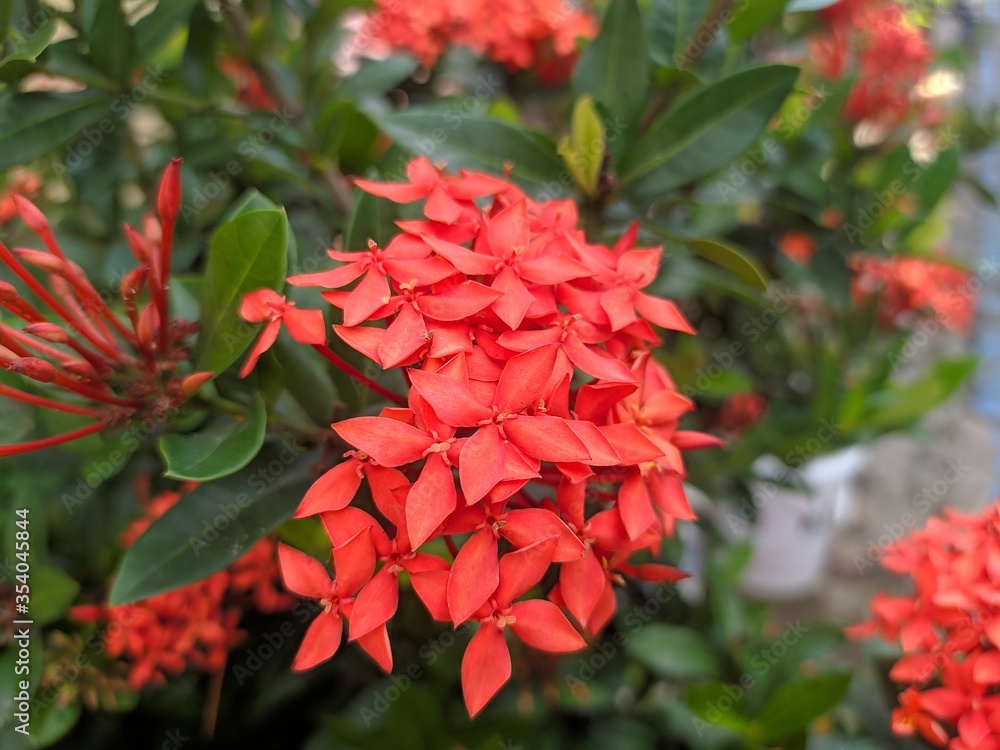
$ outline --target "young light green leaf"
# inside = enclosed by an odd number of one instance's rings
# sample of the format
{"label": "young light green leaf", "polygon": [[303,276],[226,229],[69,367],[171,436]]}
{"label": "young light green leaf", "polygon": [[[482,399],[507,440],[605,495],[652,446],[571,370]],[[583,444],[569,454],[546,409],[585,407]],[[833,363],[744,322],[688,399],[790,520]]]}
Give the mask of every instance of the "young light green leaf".
{"label": "young light green leaf", "polygon": [[585,196],[593,197],[597,194],[602,166],[604,161],[606,142],[606,129],[590,95],[579,98],[574,107],[570,135],[563,139],[558,150],[575,182]]}
{"label": "young light green leaf", "polygon": [[265,403],[259,394],[255,394],[246,415],[223,415],[209,427],[193,434],[166,434],[161,439],[158,446],[166,464],[165,476],[183,480],[208,481],[232,474],[247,465],[259,451],[264,441],[267,418]]}

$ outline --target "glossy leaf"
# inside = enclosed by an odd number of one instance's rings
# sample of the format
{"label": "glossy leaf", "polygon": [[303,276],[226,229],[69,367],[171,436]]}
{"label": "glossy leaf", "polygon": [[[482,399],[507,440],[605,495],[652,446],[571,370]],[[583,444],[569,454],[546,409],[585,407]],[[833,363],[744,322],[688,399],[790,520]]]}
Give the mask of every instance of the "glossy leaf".
{"label": "glossy leaf", "polygon": [[177,479],[199,481],[208,481],[232,474],[247,465],[259,451],[264,441],[267,418],[266,408],[263,399],[256,393],[245,415],[228,415],[221,417],[207,428],[193,434],[167,434],[160,439],[159,448],[166,465],[165,475]]}
{"label": "glossy leaf", "polygon": [[731,74],[689,94],[654,123],[625,158],[619,187],[643,204],[661,198],[667,193],[718,170],[740,155],[756,141],[791,90],[799,73],[798,68],[782,65],[765,65]]}
{"label": "glossy leaf", "polygon": [[697,29],[701,20],[707,13],[711,5],[711,0],[653,0],[650,7],[647,24],[651,57],[658,65],[684,68],[684,53]]}
{"label": "glossy leaf", "polygon": [[200,486],[184,497],[153,523],[128,551],[119,569],[109,597],[110,603],[114,605],[135,601],[200,580],[226,567],[291,516],[313,479],[308,470],[313,461],[304,449],[287,439],[284,443],[268,445],[251,464],[238,473]]}
{"label": "glossy leaf", "polygon": [[273,210],[257,210],[239,215],[217,230],[211,241],[202,292],[202,308],[201,329],[198,340],[196,369],[221,373],[231,365],[254,340],[258,326],[250,326],[239,318],[238,310],[243,294],[261,288],[279,289],[283,286],[287,265],[289,230],[284,210]]}
{"label": "glossy leaf", "polygon": [[747,39],[766,27],[779,20],[789,0],[754,0],[754,2],[743,3],[737,5],[727,25],[730,38],[737,42]]}
{"label": "glossy leaf", "polygon": [[766,291],[770,283],[770,279],[762,267],[743,249],[731,243],[722,240],[702,238],[680,239],[680,241],[694,253],[728,270],[740,279],[750,285]]}
{"label": "glossy leaf", "polygon": [[718,674],[721,668],[713,648],[703,636],[693,629],[656,623],[646,625],[633,636],[627,647],[630,656],[659,676],[682,679],[708,678]]}
{"label": "glossy leaf", "polygon": [[613,0],[604,18],[600,33],[581,55],[573,76],[573,90],[577,98],[589,93],[610,112],[612,117],[620,117],[627,123],[635,122],[648,103],[650,66],[642,15],[636,0]]}
{"label": "glossy leaf", "polygon": [[506,163],[514,164],[512,179],[533,191],[561,194],[570,188],[570,180],[552,142],[543,134],[500,122],[473,116],[466,118],[450,111],[409,111],[382,116],[378,122],[383,131],[403,147],[414,153],[422,154],[434,162],[444,162],[454,169],[460,167],[483,169],[495,174],[502,174]]}
{"label": "glossy leaf", "polygon": [[809,679],[791,681],[782,685],[773,693],[755,718],[754,723],[760,726],[762,739],[767,742],[773,742],[804,729],[811,723],[837,705],[846,692],[851,679],[850,672],[824,675]]}
{"label": "glossy leaf", "polygon": [[34,92],[0,97],[0,171],[43,156],[77,137],[81,131],[109,114],[111,102],[104,94],[90,91],[70,94],[57,94],[46,92]]}

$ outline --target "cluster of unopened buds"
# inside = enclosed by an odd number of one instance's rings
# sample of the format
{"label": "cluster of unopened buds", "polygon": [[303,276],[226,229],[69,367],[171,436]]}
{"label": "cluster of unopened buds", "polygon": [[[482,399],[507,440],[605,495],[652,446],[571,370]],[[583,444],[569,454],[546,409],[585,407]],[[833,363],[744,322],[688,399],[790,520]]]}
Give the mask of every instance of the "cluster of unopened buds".
{"label": "cluster of unopened buds", "polygon": [[[328,251],[341,264],[328,271],[289,278],[292,285],[318,287],[344,321],[333,327],[340,339],[383,368],[402,368],[409,389],[404,398],[365,378],[393,403],[372,416],[356,416],[332,425],[348,452],[311,487],[297,511],[297,517],[320,516],[331,540],[335,578],[319,560],[283,544],[278,551],[287,588],[324,606],[302,643],[293,668],[307,669],[333,656],[344,632],[388,672],[392,662],[387,626],[396,612],[401,583],[411,586],[435,621],[480,624],[463,657],[462,680],[468,713],[476,715],[512,675],[506,632],[535,649],[563,654],[586,646],[582,633],[597,635],[615,613],[614,587],[627,577],[662,584],[683,578],[682,572],[660,563],[631,561],[638,553],[655,553],[678,521],[695,519],[685,495],[682,451],[718,445],[716,437],[678,429],[679,420],[693,408],[651,353],[662,342],[654,327],[691,334],[691,327],[673,303],[643,291],[657,278],[662,248],[638,248],[635,224],[611,248],[585,240],[573,201],[534,202],[510,181],[476,173],[448,174],[421,157],[409,164],[405,183],[356,182],[361,189],[399,203],[422,202],[423,218],[398,222],[401,231],[386,245],[357,252]],[[272,291],[250,293],[242,306],[248,320],[268,323],[250,359],[268,347],[284,322],[293,338],[311,344],[335,364],[344,362],[326,346],[322,312],[296,308]],[[353,504],[362,483],[367,483],[377,516]],[[531,595],[554,564],[558,576],[544,598]]]}
{"label": "cluster of unopened buds", "polygon": [[[193,323],[170,317],[168,293],[174,230],[181,203],[180,160],[176,159],[167,166],[160,183],[157,206],[159,219],[147,214],[140,229],[125,225],[125,235],[139,265],[124,275],[119,286],[124,315],[119,314],[100,294],[82,269],[65,255],[43,213],[26,198],[15,195],[13,200],[21,220],[41,241],[45,249],[9,248],[0,241],[0,262],[7,266],[22,286],[0,280],[0,306],[20,322],[14,325],[0,318],[0,367],[22,376],[27,381],[23,388],[0,384],[0,396],[56,411],[91,418],[89,424],[64,434],[0,447],[0,458],[64,443],[137,419],[163,420],[210,377],[211,373],[182,373],[182,365],[191,355],[185,342],[197,329]],[[40,393],[37,383],[47,386]]]}
{"label": "cluster of unopened buds", "polygon": [[[101,629],[106,653],[110,658],[123,660],[128,670],[127,684],[134,691],[150,685],[160,685],[188,670],[214,674],[224,670],[228,652],[244,638],[239,625],[246,609],[270,613],[289,609],[294,600],[281,589],[275,541],[265,537],[229,567],[202,580],[131,604],[113,606],[84,604],[71,608],[71,617],[78,622],[95,622]],[[162,492],[146,504],[146,515],[132,522],[122,536],[123,547],[128,548],[153,522],[180,500],[189,487]]]}
{"label": "cluster of unopened buds", "polygon": [[844,112],[852,121],[872,120],[891,127],[903,124],[912,110],[911,91],[924,76],[932,59],[932,49],[919,28],[909,21],[905,6],[895,0],[842,0],[818,12],[827,24],[827,32],[811,39],[811,56],[816,60],[821,74],[833,80],[840,80],[852,69],[856,69],[857,78],[850,90]]}
{"label": "cluster of unopened buds", "polygon": [[977,515],[946,509],[942,518],[931,518],[925,527],[892,544],[881,557],[881,565],[895,574],[913,578],[913,593],[903,596],[875,595],[870,606],[875,619],[849,628],[847,633],[857,639],[877,634],[884,640],[900,644],[903,654],[890,671],[891,680],[906,687],[898,696],[899,705],[892,714],[892,730],[901,737],[918,735],[931,744],[951,750],[1000,750],[1000,591],[1000,499]]}

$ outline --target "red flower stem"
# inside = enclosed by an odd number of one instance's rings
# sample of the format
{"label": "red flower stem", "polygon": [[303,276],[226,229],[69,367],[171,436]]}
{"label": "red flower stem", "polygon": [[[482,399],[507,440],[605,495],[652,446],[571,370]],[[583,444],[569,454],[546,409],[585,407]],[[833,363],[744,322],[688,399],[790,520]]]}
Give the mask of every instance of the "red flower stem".
{"label": "red flower stem", "polygon": [[[127,341],[131,341],[133,335],[109,307],[94,287],[87,280],[77,278],[70,274],[65,277],[77,292],[85,310],[95,310],[99,315],[103,315],[116,331]],[[96,315],[92,317],[98,325],[107,331],[100,317]]]}
{"label": "red flower stem", "polygon": [[43,322],[46,320],[44,316],[24,299],[19,299],[14,302],[6,302],[0,303],[0,305],[12,313],[29,323]]}
{"label": "red flower stem", "polygon": [[371,390],[401,406],[405,406],[407,402],[403,397],[385,388],[372,380],[359,371],[325,345],[321,344],[312,344],[313,348],[336,367]]}
{"label": "red flower stem", "polygon": [[32,348],[50,358],[64,364],[72,359],[70,355],[56,349],[47,343],[5,324],[0,323],[0,343],[21,356],[35,356],[27,349],[25,345]]}
{"label": "red flower stem", "polygon": [[174,233],[174,219],[165,219],[162,224],[162,230],[161,249],[158,267],[155,271],[151,286],[154,301],[160,322],[159,337],[159,345],[161,356],[165,356],[169,346],[169,329],[167,292],[169,281]]}
{"label": "red flower stem", "polygon": [[85,335],[88,339],[103,344],[97,347],[113,360],[125,363],[130,361],[123,352],[119,350],[119,343],[100,317],[93,315],[92,311],[86,311],[77,298],[71,283],[61,276],[52,275],[50,279],[55,292],[62,297],[70,311],[80,322],[75,328]]}
{"label": "red flower stem", "polygon": [[0,259],[41,299],[56,313],[72,326],[78,330],[97,348],[116,359],[121,355],[87,330],[85,322],[75,317],[43,287],[4,244],[0,241]]}
{"label": "red flower stem", "polygon": [[73,441],[93,434],[105,428],[108,424],[108,420],[102,420],[84,427],[62,434],[38,440],[19,443],[0,447],[0,458],[31,452]]}
{"label": "red flower stem", "polygon": [[0,395],[17,400],[55,410],[84,416],[101,417],[105,415],[99,410],[60,402],[33,394],[20,391],[16,389],[0,384]]}
{"label": "red flower stem", "polygon": [[453,558],[457,558],[459,550],[453,539],[449,536],[444,536],[444,540]]}
{"label": "red flower stem", "polygon": [[142,408],[143,402],[132,399],[123,399],[88,386],[75,380],[63,373],[57,373],[53,383],[67,390],[77,393],[90,399],[111,405],[133,408]]}

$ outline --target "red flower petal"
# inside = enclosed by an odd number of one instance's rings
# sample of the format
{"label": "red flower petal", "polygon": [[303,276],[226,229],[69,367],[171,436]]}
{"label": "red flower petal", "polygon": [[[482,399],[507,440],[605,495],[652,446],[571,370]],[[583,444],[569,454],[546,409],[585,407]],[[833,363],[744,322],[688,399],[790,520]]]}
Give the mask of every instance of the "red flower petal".
{"label": "red flower petal", "polygon": [[288,308],[283,315],[282,319],[291,337],[298,342],[309,344],[324,344],[326,340],[326,325],[323,317],[323,313],[319,310],[308,310],[293,308]]}
{"label": "red flower petal", "polygon": [[564,419],[558,417],[521,415],[515,419],[504,422],[504,430],[510,440],[525,454],[543,461],[558,462],[589,462],[590,454],[582,440],[577,436]]}
{"label": "red flower petal", "polygon": [[344,325],[349,326],[356,326],[368,319],[371,314],[386,304],[391,295],[385,274],[372,266],[366,273],[359,284],[349,295],[344,305]]}
{"label": "red flower petal", "polygon": [[395,573],[389,571],[389,566],[384,566],[359,593],[355,599],[349,622],[350,640],[354,641],[388,621],[396,612],[398,605],[398,579]]}
{"label": "red flower petal", "polygon": [[386,626],[383,624],[357,639],[358,644],[379,666],[385,673],[391,673],[393,663],[390,643]]}
{"label": "red flower petal", "polygon": [[372,578],[375,566],[375,551],[372,539],[372,527],[366,527],[341,546],[335,546],[332,551],[338,596],[345,597],[353,595]]}
{"label": "red flower petal", "polygon": [[590,553],[579,559],[562,563],[559,581],[561,594],[567,608],[582,626],[586,626],[591,614],[599,601],[605,582],[605,573],[600,562],[594,554]]}
{"label": "red flower petal", "polygon": [[492,410],[480,402],[464,384],[452,378],[439,373],[420,370],[409,370],[408,374],[413,385],[424,399],[428,402],[435,413],[444,423],[456,427],[472,427],[493,417]]}
{"label": "red flower petal", "polygon": [[559,348],[555,345],[546,345],[534,350],[517,355],[508,360],[504,367],[498,383],[494,403],[502,411],[518,412],[535,403],[543,396],[545,387],[556,363]]}
{"label": "red flower petal", "polygon": [[321,612],[308,628],[291,667],[295,671],[301,671],[309,669],[331,658],[339,648],[342,639],[343,631],[342,619],[338,613],[332,612]]}
{"label": "red flower petal", "polygon": [[331,579],[325,567],[316,559],[284,543],[278,543],[278,556],[282,579],[286,588],[291,591],[302,596],[315,599],[321,599],[327,597],[331,591]]}
{"label": "red flower petal", "polygon": [[434,441],[432,437],[414,427],[395,420],[378,417],[357,417],[333,424],[332,429],[347,443],[365,452],[383,466],[398,467],[419,460],[426,449],[433,445]]}
{"label": "red flower petal", "polygon": [[246,361],[240,371],[240,377],[245,378],[253,370],[261,356],[273,345],[277,338],[280,331],[280,320],[275,319],[268,323],[264,328],[247,357]]}
{"label": "red flower petal", "polygon": [[553,552],[553,562],[562,562],[579,559],[587,552],[584,545],[573,531],[552,511],[542,508],[527,508],[509,511],[505,517],[506,525],[501,528],[501,534],[516,547],[523,548],[552,537],[557,538],[557,545]]}
{"label": "red flower petal", "polygon": [[487,622],[474,634],[464,654],[461,668],[463,695],[470,718],[476,716],[510,678],[511,672],[511,663],[509,651],[502,631],[491,622]]}
{"label": "red flower petal", "polygon": [[349,459],[339,464],[323,474],[309,489],[295,512],[295,518],[300,518],[324,512],[341,510],[349,505],[354,498],[361,484],[360,463],[355,459]]}
{"label": "red flower petal", "polygon": [[552,537],[504,555],[499,560],[499,584],[493,597],[501,608],[508,606],[517,598],[521,596],[539,582],[552,563],[556,544],[556,537]]}
{"label": "red flower petal", "polygon": [[505,445],[497,427],[493,425],[486,425],[468,438],[462,448],[459,461],[459,472],[462,491],[468,504],[476,503],[484,497],[500,482],[506,478]]}
{"label": "red flower petal", "polygon": [[557,653],[566,653],[576,651],[586,647],[586,643],[557,606],[546,600],[530,600],[514,604],[510,612],[517,619],[509,626],[525,644],[542,651]]}
{"label": "red flower petal", "polygon": [[416,549],[428,539],[443,524],[445,520],[456,508],[457,494],[451,469],[445,462],[441,454],[432,452],[428,457],[419,477],[408,493],[405,504],[406,524],[412,549]]}
{"label": "red flower petal", "polygon": [[465,621],[492,596],[499,582],[499,563],[497,557],[497,541],[490,528],[483,528],[473,534],[464,544],[453,562],[448,584],[448,604],[452,619],[456,626]]}

